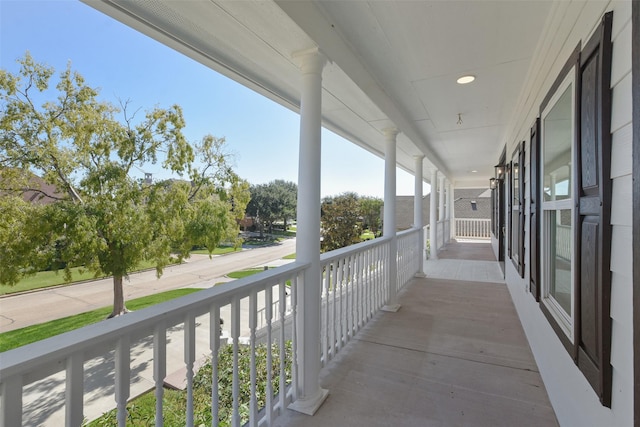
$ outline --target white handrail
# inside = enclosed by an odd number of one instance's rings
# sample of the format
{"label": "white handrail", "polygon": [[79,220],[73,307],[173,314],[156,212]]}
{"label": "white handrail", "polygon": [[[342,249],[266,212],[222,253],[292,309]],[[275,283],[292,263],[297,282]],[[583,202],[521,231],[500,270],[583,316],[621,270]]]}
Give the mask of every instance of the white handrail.
{"label": "white handrail", "polygon": [[491,219],[464,218],[455,218],[455,237],[483,239],[491,239]]}
{"label": "white handrail", "polygon": [[[142,369],[154,382],[157,424],[161,426],[163,385],[172,372],[182,371],[181,380],[186,380],[187,396],[186,426],[194,425],[194,379],[204,354],[216,361],[227,343],[220,335],[219,319],[223,318],[233,354],[232,385],[233,402],[231,423],[236,426],[246,421],[240,419],[239,380],[239,352],[244,341],[251,347],[251,399],[249,403],[249,425],[271,425],[276,416],[295,398],[298,368],[296,337],[297,291],[310,264],[294,263],[220,285],[173,300],[2,353],[0,368],[0,425],[44,424],[32,419],[39,411],[30,409],[34,401],[33,391],[41,381],[50,381],[55,376],[59,392],[47,398],[65,400],[66,414],[54,424],[80,425],[85,417],[90,419],[100,415],[91,412],[84,402],[92,391],[91,371],[100,368],[102,377],[114,378],[108,389],[115,391],[115,398],[102,389],[100,399],[108,399],[118,409],[117,418],[122,426],[126,420],[126,406],[129,398],[148,389],[136,389]],[[412,279],[422,262],[424,245],[418,229],[411,229],[397,234],[398,253],[390,255],[391,237],[379,238],[321,255],[322,286],[321,319],[321,360],[324,365],[337,354],[386,302],[389,282],[389,261],[398,262],[398,290]],[[283,353],[290,339],[294,353],[288,362],[281,357],[278,364],[268,363],[270,380],[266,387],[265,408],[259,408],[256,396],[256,346],[264,342],[269,362]],[[212,419],[219,419],[220,412],[218,382],[221,377],[216,363],[212,363],[213,398],[211,404]],[[176,343],[181,353],[180,362],[175,363]],[[291,375],[287,376],[287,364],[291,365]],[[272,350],[272,344],[281,350]]]}
{"label": "white handrail", "polygon": [[[241,324],[239,315],[241,300],[254,300],[261,292],[268,301],[273,292],[284,295],[287,281],[294,294],[308,264],[294,263],[249,277],[220,285],[113,319],[92,325],[2,353],[0,371],[1,424],[7,426],[21,426],[23,421],[23,392],[26,387],[59,372],[71,377],[71,381],[61,380],[67,399],[66,425],[81,425],[83,415],[83,382],[76,379],[86,368],[85,364],[92,359],[116,352],[114,374],[118,419],[122,426],[126,417],[125,406],[130,394],[132,366],[141,362],[132,360],[142,349],[135,344],[143,338],[153,347],[154,355],[153,361],[142,362],[153,366],[157,397],[161,397],[166,368],[179,369],[179,366],[165,367],[157,365],[166,359],[168,330],[184,324],[184,363],[182,367],[186,372],[188,396],[192,396],[192,382],[195,360],[205,352],[199,354],[195,347],[196,331],[196,318],[209,320],[209,345],[215,358],[220,347],[219,336],[219,324],[220,312],[230,307],[232,315],[230,321],[231,337],[234,344],[234,359],[237,360]],[[266,412],[281,411],[283,405],[292,401],[295,388],[291,388],[277,400],[271,395],[272,405]],[[278,305],[279,312],[295,311],[295,299],[280,298]],[[267,347],[270,355],[271,344],[277,343],[282,350],[285,344],[282,332],[277,338],[268,340]],[[192,425],[194,405],[188,404],[187,425]],[[286,374],[282,368],[278,373],[279,383],[287,383]],[[238,377],[234,375],[234,396],[237,389]],[[249,332],[255,337],[255,321]],[[272,328],[269,312],[267,318],[268,329]],[[217,411],[217,402],[212,402],[212,411]],[[253,302],[254,309],[261,303]],[[237,407],[234,402],[234,411],[237,416]],[[154,337],[150,342],[146,337]],[[295,335],[289,334],[295,340]]]}
{"label": "white handrail", "polygon": [[336,355],[385,302],[386,288],[389,282],[388,277],[389,247],[391,239],[387,237],[376,239],[321,255],[322,287],[321,328],[321,361],[323,366]]}

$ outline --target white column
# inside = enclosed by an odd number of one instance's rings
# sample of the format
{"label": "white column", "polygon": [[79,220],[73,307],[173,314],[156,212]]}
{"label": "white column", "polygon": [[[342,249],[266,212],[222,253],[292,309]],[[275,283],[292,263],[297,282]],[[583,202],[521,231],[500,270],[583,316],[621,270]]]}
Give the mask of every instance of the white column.
{"label": "white column", "polygon": [[446,196],[445,205],[445,220],[449,220],[450,218],[450,195],[451,197],[450,190],[450,183],[448,179],[444,179],[444,187],[446,191],[445,198]]}
{"label": "white column", "polygon": [[383,129],[386,138],[385,151],[385,175],[383,236],[391,238],[389,252],[389,266],[387,300],[385,305],[382,310],[396,312],[401,307],[397,302],[397,244],[396,221],[396,137],[399,131],[394,128]]}
{"label": "white column", "polygon": [[438,181],[438,188],[439,202],[438,215],[439,221],[443,221],[445,218],[445,211],[444,207],[445,195],[444,176],[440,175]]}
{"label": "white column", "polygon": [[444,224],[445,216],[445,208],[444,204],[445,200],[445,187],[444,183],[445,177],[440,174],[438,182],[439,194],[438,192],[439,197],[438,218],[440,222],[439,227],[441,227],[440,239],[437,243],[437,250],[444,246],[446,240],[445,231],[445,222]]}
{"label": "white column", "polygon": [[[443,243],[445,244],[449,242],[450,238],[450,231],[451,227],[450,216],[450,186],[449,181],[446,177],[444,181],[445,196],[445,200],[444,202],[445,206],[445,210],[444,217],[445,222],[443,225]],[[448,227],[446,226],[448,221]]]}
{"label": "white column", "polygon": [[414,156],[415,162],[415,179],[414,202],[414,227],[416,227],[418,231],[418,241],[420,257],[420,260],[418,264],[418,270],[415,276],[418,277],[425,277],[423,264],[424,258],[424,235],[422,215],[423,209],[423,162],[424,156],[420,155]]}
{"label": "white column", "polygon": [[321,282],[320,259],[321,141],[321,114],[322,72],[326,59],[316,48],[296,56],[301,62],[302,80],[300,115],[300,134],[296,249],[297,261],[301,263],[310,263],[310,267],[304,272],[304,280],[297,292],[297,342],[298,386],[296,399],[289,408],[312,416],[327,397],[328,391],[320,388],[319,384],[320,358],[320,328]]}
{"label": "white column", "polygon": [[455,207],[455,197],[453,184],[449,183],[448,194],[449,194],[448,205],[448,216],[450,220],[450,234],[449,239],[455,239],[456,235]]}
{"label": "white column", "polygon": [[430,205],[430,259],[434,260],[438,260],[437,251],[437,220],[436,197],[438,193],[438,186],[437,179],[438,170],[432,170],[431,177]]}

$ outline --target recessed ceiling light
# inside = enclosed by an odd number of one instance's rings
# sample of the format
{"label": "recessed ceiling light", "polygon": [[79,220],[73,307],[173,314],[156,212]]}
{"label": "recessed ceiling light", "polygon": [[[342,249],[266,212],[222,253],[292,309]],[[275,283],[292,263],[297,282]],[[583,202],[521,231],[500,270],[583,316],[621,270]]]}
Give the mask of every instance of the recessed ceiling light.
{"label": "recessed ceiling light", "polygon": [[475,76],[471,75],[465,75],[458,78],[457,81],[458,84],[467,84],[472,82],[475,80]]}
{"label": "recessed ceiling light", "polygon": [[471,170],[472,173],[477,173],[477,170]]}

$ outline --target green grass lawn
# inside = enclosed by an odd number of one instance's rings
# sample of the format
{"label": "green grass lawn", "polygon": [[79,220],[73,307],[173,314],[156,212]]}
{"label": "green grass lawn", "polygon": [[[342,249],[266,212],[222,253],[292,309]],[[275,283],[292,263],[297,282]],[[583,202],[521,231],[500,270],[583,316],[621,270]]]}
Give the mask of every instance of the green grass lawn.
{"label": "green grass lawn", "polygon": [[239,279],[253,275],[264,271],[264,268],[252,268],[250,269],[242,270],[229,273],[227,276],[234,279]]}
{"label": "green grass lawn", "polygon": [[292,253],[294,254],[290,254],[283,257],[283,259],[296,259],[296,253]]}
{"label": "green grass lawn", "polygon": [[[112,312],[111,306],[83,313],[7,332],[0,334],[0,352],[2,352],[76,329],[91,324],[106,320],[107,316]],[[131,300],[126,302],[126,305],[129,310],[139,310],[166,301],[199,291],[202,289],[187,288],[173,290]]]}

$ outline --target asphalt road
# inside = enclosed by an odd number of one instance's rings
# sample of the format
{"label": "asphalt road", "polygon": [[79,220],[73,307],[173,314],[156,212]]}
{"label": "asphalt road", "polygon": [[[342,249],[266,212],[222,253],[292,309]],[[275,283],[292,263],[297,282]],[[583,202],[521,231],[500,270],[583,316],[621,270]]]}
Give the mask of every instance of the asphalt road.
{"label": "asphalt road", "polygon": [[[225,281],[224,275],[234,271],[259,266],[269,265],[287,255],[295,252],[295,239],[288,239],[280,243],[272,246],[245,250],[220,256],[215,256],[211,259],[206,255],[193,255],[186,263],[166,268],[162,277],[158,279],[154,270],[132,274],[124,284],[125,300],[146,296],[168,290],[187,287],[209,287],[220,281]],[[0,298],[0,333],[112,305],[113,301],[113,281],[109,278],[67,286],[52,288],[34,292]]]}

